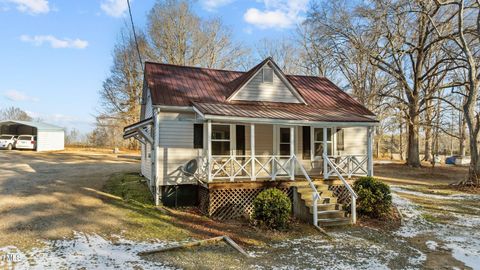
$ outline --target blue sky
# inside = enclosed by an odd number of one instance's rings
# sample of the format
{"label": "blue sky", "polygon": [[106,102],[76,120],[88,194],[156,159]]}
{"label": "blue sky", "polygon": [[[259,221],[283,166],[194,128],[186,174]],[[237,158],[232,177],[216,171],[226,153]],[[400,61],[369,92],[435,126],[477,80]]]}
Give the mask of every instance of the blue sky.
{"label": "blue sky", "polygon": [[[98,93],[103,81],[108,75],[112,61],[111,52],[121,27],[125,25],[127,12],[126,0],[0,0],[0,99],[0,109],[11,106],[19,107],[35,117],[54,124],[87,132],[93,129],[94,116],[99,106]],[[254,48],[257,41],[264,38],[276,38],[289,35],[291,31],[304,15],[309,0],[200,0],[194,3],[194,10],[202,17],[220,16],[225,24],[233,29],[234,38]],[[146,22],[146,15],[156,0],[130,0],[136,27],[143,28]]]}

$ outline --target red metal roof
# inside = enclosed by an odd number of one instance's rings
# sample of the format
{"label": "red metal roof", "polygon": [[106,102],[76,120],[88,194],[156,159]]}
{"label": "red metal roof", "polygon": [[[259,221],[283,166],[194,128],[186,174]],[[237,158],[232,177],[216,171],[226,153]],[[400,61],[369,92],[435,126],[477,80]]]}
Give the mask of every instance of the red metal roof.
{"label": "red metal roof", "polygon": [[180,106],[189,106],[193,104],[204,113],[219,115],[215,110],[222,111],[225,115],[238,116],[247,114],[251,117],[261,117],[252,115],[257,115],[261,111],[266,115],[273,115],[269,118],[291,119],[294,114],[298,115],[295,119],[305,120],[316,119],[311,121],[363,121],[375,121],[364,116],[374,116],[374,114],[326,78],[310,76],[284,75],[304,99],[307,104],[276,103],[227,101],[228,97],[237,90],[267,62],[272,60],[268,58],[250,70],[246,72],[212,69],[146,62],[145,67],[145,80],[151,92],[153,105]]}
{"label": "red metal roof", "polygon": [[202,103],[194,102],[193,104],[202,114],[235,117],[260,118],[265,118],[287,120],[297,120],[319,122],[372,122],[375,121],[367,117],[340,110],[331,110],[299,104],[277,104],[260,102],[238,103],[231,104],[219,103]]}

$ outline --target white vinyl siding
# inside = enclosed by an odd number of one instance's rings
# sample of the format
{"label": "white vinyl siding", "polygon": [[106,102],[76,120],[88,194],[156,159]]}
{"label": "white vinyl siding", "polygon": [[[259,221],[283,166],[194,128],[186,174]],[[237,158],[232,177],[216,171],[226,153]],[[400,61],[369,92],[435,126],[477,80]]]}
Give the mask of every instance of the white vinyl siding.
{"label": "white vinyl siding", "polygon": [[64,131],[38,131],[37,134],[37,151],[50,151],[63,150],[64,148]]}
{"label": "white vinyl siding", "polygon": [[165,185],[194,183],[194,179],[189,179],[183,176],[178,170],[178,168],[190,160],[202,155],[203,155],[203,149],[193,149],[193,126],[195,122],[195,115],[192,113],[176,113],[160,112],[160,121],[159,126],[160,130],[159,155],[157,160],[158,164],[158,175],[160,179],[160,184]]}
{"label": "white vinyl siding", "polygon": [[351,127],[349,128],[344,128],[344,142],[345,150],[338,154],[352,154],[350,155],[359,154],[367,154],[367,127]]}
{"label": "white vinyl siding", "polygon": [[[273,126],[265,124],[255,124],[255,156],[268,155],[273,155]],[[246,150],[246,155],[250,155],[251,151],[250,140],[250,124],[246,124],[245,132]]]}
{"label": "white vinyl siding", "polygon": [[[147,179],[151,180],[152,165],[151,158],[151,150],[152,146],[148,143],[147,142],[144,146],[142,143],[141,150],[141,171],[142,175],[146,177]],[[145,109],[145,114],[143,119],[145,119],[149,118],[153,116],[153,110],[152,101],[150,96],[150,92],[147,88],[146,95],[147,95]],[[151,131],[151,128],[148,128],[148,133],[151,134],[151,135],[153,139],[153,135]]]}
{"label": "white vinyl siding", "polygon": [[288,87],[284,83],[280,78],[276,72],[273,72],[273,82],[264,82],[263,77],[263,73],[261,69],[247,84],[243,86],[232,100],[259,101],[277,102],[290,103],[302,103],[294,95]]}

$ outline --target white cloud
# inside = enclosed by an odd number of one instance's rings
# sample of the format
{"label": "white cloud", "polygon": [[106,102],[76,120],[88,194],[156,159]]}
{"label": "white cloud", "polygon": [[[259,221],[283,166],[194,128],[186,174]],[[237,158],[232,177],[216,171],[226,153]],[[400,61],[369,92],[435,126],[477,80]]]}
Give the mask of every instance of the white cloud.
{"label": "white cloud", "polygon": [[9,90],[5,92],[4,93],[4,97],[12,101],[18,102],[25,101],[30,101],[37,102],[39,99],[35,97],[32,97],[23,92],[15,90]]}
{"label": "white cloud", "polygon": [[227,5],[231,3],[236,0],[202,0],[201,3],[202,6],[205,10],[210,11],[214,11],[220,7]]}
{"label": "white cloud", "polygon": [[6,2],[9,2],[15,4],[18,10],[22,12],[33,14],[36,14],[47,13],[50,11],[49,2],[46,0],[6,0]]}
{"label": "white cloud", "polygon": [[70,39],[66,38],[62,39],[57,38],[51,35],[39,35],[35,36],[23,35],[21,37],[20,35],[20,40],[24,42],[30,43],[36,46],[40,46],[44,44],[45,43],[49,43],[52,48],[68,48],[83,49],[87,47],[88,46],[88,42],[84,40],[78,39]]}
{"label": "white cloud", "polygon": [[128,7],[127,1],[125,0],[103,0],[100,7],[107,15],[114,17],[121,17],[127,11]]}
{"label": "white cloud", "polygon": [[248,23],[263,29],[270,28],[289,28],[303,20],[303,14],[307,11],[308,0],[263,0],[265,7],[264,11],[256,8],[249,8],[244,15],[244,20]]}

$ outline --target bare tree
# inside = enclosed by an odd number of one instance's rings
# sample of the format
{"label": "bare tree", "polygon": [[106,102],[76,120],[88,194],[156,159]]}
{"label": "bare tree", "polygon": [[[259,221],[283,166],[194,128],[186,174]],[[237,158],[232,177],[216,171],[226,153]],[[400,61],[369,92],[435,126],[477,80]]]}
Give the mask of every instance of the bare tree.
{"label": "bare tree", "polygon": [[[107,117],[114,117],[118,122],[119,126],[124,126],[128,124],[139,120],[141,105],[141,100],[143,81],[143,63],[139,62],[138,54],[134,37],[132,33],[124,28],[120,33],[118,40],[113,51],[113,64],[110,71],[110,75],[106,78],[100,91],[100,104],[101,108],[98,117],[102,118]],[[137,39],[140,52],[144,58],[149,58],[150,50],[144,35],[141,32],[137,34]],[[136,148],[137,144],[131,139],[130,147]]]}
{"label": "bare tree", "polygon": [[192,9],[191,2],[187,0],[166,0],[164,1],[158,0],[148,15],[148,33],[154,50],[155,60],[161,62],[180,65],[195,66],[224,69],[231,68],[236,68],[242,65],[239,63],[248,52],[242,45],[234,42],[232,38],[231,30],[225,26],[219,18],[207,19],[203,19],[196,15]]}
{"label": "bare tree", "polygon": [[[435,25],[436,32],[439,36],[449,38],[455,47],[453,50],[448,50],[448,53],[457,59],[458,67],[466,71],[465,81],[453,82],[453,85],[464,85],[464,93],[457,91],[452,92],[463,96],[463,102],[461,107],[468,130],[471,160],[468,179],[462,184],[480,186],[480,150],[478,146],[480,127],[479,97],[480,77],[479,67],[480,63],[480,1],[450,0],[446,1],[434,0],[438,9],[442,8],[450,12],[449,21],[452,25],[452,29],[443,29]],[[435,20],[430,17],[431,22]],[[451,107],[456,107],[453,103]],[[460,51],[459,55],[456,50]]]}
{"label": "bare tree", "polygon": [[331,38],[322,33],[326,32],[321,29],[322,25],[317,23],[319,9],[314,6],[308,17],[297,29],[295,37],[296,43],[299,44],[298,48],[301,60],[299,64],[307,75],[327,77],[334,81],[336,80],[336,74],[338,70],[334,59],[331,55]]}
{"label": "bare tree", "polygon": [[0,120],[14,120],[27,121],[31,121],[34,119],[26,113],[26,112],[19,108],[13,106],[0,110]]}
{"label": "bare tree", "polygon": [[262,60],[268,57],[272,57],[282,70],[287,74],[303,74],[305,73],[301,66],[302,61],[299,49],[293,41],[286,38],[282,38],[280,39],[263,39],[258,42],[256,49],[258,54]]}
{"label": "bare tree", "polygon": [[[419,133],[421,114],[429,107],[428,100],[432,99],[434,92],[444,88],[442,75],[452,69],[451,64],[452,60],[447,57],[435,57],[439,50],[446,42],[445,38],[437,36],[434,31],[434,27],[448,27],[446,23],[440,20],[443,15],[439,9],[429,1],[381,0],[376,0],[373,6],[365,6],[360,10],[361,17],[369,21],[372,27],[367,30],[369,36],[377,42],[370,42],[374,47],[368,50],[373,64],[395,79],[400,87],[402,94],[397,96],[387,92],[383,95],[395,98],[397,102],[404,104],[406,108],[405,112],[408,128],[407,164],[415,167],[420,166],[419,150]],[[440,23],[434,26],[432,18]]]}

